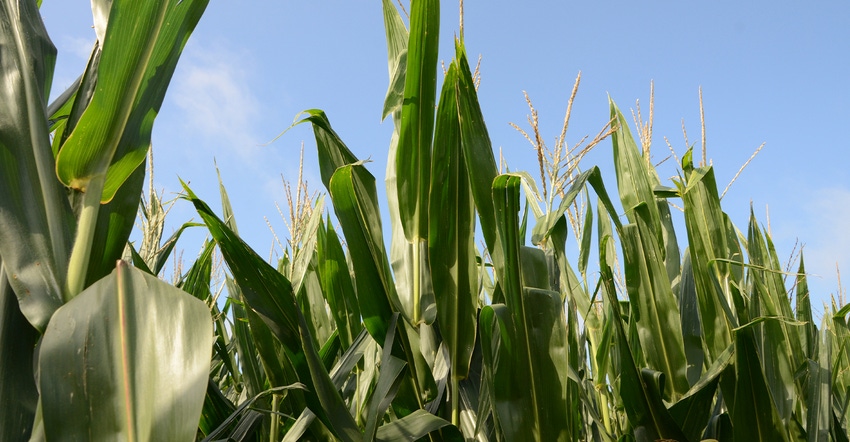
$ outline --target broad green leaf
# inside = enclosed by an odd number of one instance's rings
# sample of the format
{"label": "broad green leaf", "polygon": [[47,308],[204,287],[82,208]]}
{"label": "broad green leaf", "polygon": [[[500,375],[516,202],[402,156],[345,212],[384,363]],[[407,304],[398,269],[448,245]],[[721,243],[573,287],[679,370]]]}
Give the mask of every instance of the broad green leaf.
{"label": "broad green leaf", "polygon": [[322,222],[318,230],[317,246],[318,272],[322,289],[329,306],[341,339],[343,349],[348,349],[356,336],[363,328],[360,318],[360,312],[354,286],[347,265],[346,257],[334,228],[328,218],[326,229]]}
{"label": "broad green leaf", "polygon": [[0,410],[0,440],[20,440],[28,438],[32,429],[38,394],[36,389],[33,359],[35,346],[40,336],[37,330],[32,327],[20,311],[18,301],[9,283],[1,261],[0,262],[0,399],[4,403]]}
{"label": "broad green leaf", "polygon": [[54,311],[62,304],[70,245],[74,231],[74,218],[63,187],[55,177],[55,165],[48,134],[46,108],[56,55],[56,51],[48,36],[35,3],[31,1],[13,1],[0,4],[0,70],[4,78],[0,96],[0,253],[8,280],[20,302],[20,310],[37,330],[43,331]]}
{"label": "broad green leaf", "polygon": [[701,439],[702,431],[708,423],[712,404],[716,396],[718,383],[723,372],[733,361],[733,353],[734,349],[731,345],[712,365],[681,399],[669,408],[670,414],[679,425],[688,438],[688,440],[697,441]]}
{"label": "broad green leaf", "polygon": [[[525,409],[520,420],[525,421],[521,426],[530,426],[533,430],[532,436],[540,440],[566,440],[565,426],[567,357],[566,348],[566,323],[559,294],[535,287],[550,285],[545,259],[535,259],[535,254],[544,255],[537,249],[521,248],[518,234],[521,179],[518,175],[503,174],[497,177],[493,184],[493,198],[500,241],[504,248],[504,268],[496,267],[497,275],[502,282],[508,311],[511,315],[514,328],[515,342],[513,348],[500,350],[500,358],[507,358],[512,367],[508,381],[527,396],[529,409]],[[507,419],[512,419],[509,414],[501,414],[500,421],[504,426]],[[498,377],[500,368],[495,368]]]}
{"label": "broad green leaf", "polygon": [[661,385],[649,385],[636,364],[624,329],[622,316],[620,312],[620,305],[616,298],[614,284],[613,273],[607,261],[605,243],[609,237],[603,237],[600,247],[600,266],[602,282],[605,287],[606,301],[613,314],[608,319],[613,322],[614,335],[613,344],[619,361],[620,393],[629,422],[633,429],[637,440],[654,440],[663,439],[686,440],[683,432],[670,415],[663,402],[661,396],[662,392],[657,388]]}
{"label": "broad green leaf", "polygon": [[642,157],[629,129],[627,121],[609,96],[610,116],[612,124],[616,129],[611,136],[613,148],[614,163],[620,197],[623,207],[630,222],[635,223],[634,208],[641,203],[646,204],[649,212],[649,220],[648,224],[652,229],[660,249],[664,253],[662,234],[662,226],[653,189],[658,179],[650,169],[647,158]]}
{"label": "broad green leaf", "polygon": [[[830,367],[831,349],[829,332],[824,324],[823,331],[815,336],[822,342],[817,343],[818,352],[816,360],[807,360],[808,374],[806,396],[807,415],[806,430],[810,442],[829,440],[831,417],[831,384]],[[829,320],[824,317],[824,321]]]}
{"label": "broad green leaf", "polygon": [[730,405],[733,428],[735,440],[788,441],[787,435],[768,388],[761,366],[753,337],[752,328],[748,327],[735,331],[735,368],[736,382],[734,400]]}
{"label": "broad green leaf", "polygon": [[113,440],[187,440],[194,437],[206,390],[213,326],[205,303],[147,274],[120,262],[114,272],[90,287],[56,312],[43,337],[39,357],[39,381],[43,411],[45,434],[50,440]]}
{"label": "broad green leaf", "polygon": [[239,361],[240,371],[248,396],[258,395],[262,390],[262,386],[266,383],[267,376],[260,364],[255,338],[249,325],[250,321],[246,307],[240,300],[242,295],[238,292],[234,293],[231,289],[238,290],[238,286],[230,280],[231,284],[228,284],[228,294],[231,298],[233,317],[233,336]]}
{"label": "broad green leaf", "polygon": [[703,370],[703,364],[705,357],[702,342],[702,332],[699,308],[694,279],[693,269],[690,258],[690,253],[686,249],[678,283],[678,290],[679,310],[681,319],[683,343],[688,366],[687,371],[688,380],[690,385],[696,384]]}
{"label": "broad green leaf", "polygon": [[[770,320],[754,328],[754,337],[764,351],[759,353],[764,371],[765,378],[780,417],[785,422],[789,422],[797,396],[795,372],[804,362],[799,334],[806,332],[804,328],[790,325],[780,320]],[[761,232],[751,211],[751,215],[748,232],[748,250],[750,265],[748,269],[748,278],[752,287],[751,297],[757,301],[761,310],[760,315],[793,321],[794,317],[791,311],[790,302],[786,294],[781,275],[782,271],[777,261],[771,259],[765,239]]]}
{"label": "broad green leaf", "polygon": [[492,304],[484,307],[481,312],[479,328],[482,342],[482,351],[489,399],[494,420],[503,438],[507,440],[520,440],[534,436],[536,419],[534,415],[537,411],[533,405],[529,387],[529,373],[527,364],[523,367],[516,363],[520,356],[525,356],[516,337],[515,328],[508,307],[503,304]]}
{"label": "broad green leaf", "polygon": [[335,172],[329,184],[329,189],[334,208],[343,230],[352,260],[357,290],[359,307],[365,326],[376,341],[385,342],[388,322],[393,310],[390,302],[398,303],[384,248],[374,178],[362,165],[355,164],[341,167]]}
{"label": "broad green leaf", "polygon": [[299,332],[298,312],[290,282],[281,274],[266,263],[214,214],[207,204],[202,201],[184,184],[187,197],[193,204],[220,248],[225,260],[233,273],[236,281],[251,308],[260,315],[280,342],[293,354],[299,353],[301,346]]}
{"label": "broad green leaf", "polygon": [[466,54],[466,50],[462,41],[455,41],[456,57],[454,62],[457,67],[457,84],[456,84],[462,148],[464,161],[477,211],[481,222],[481,232],[494,263],[501,260],[501,248],[498,244],[498,240],[492,195],[492,184],[498,173],[491,143],[480,106]]}
{"label": "broad green leaf", "polygon": [[438,0],[411,0],[410,28],[405,77],[404,100],[402,106],[398,146],[396,154],[396,183],[398,188],[400,217],[406,239],[410,242],[416,244],[427,235],[428,208],[431,161],[431,144],[433,135],[439,37],[440,4]]}
{"label": "broad green leaf", "polygon": [[[585,210],[586,211],[583,225],[581,231],[581,239],[578,264],[580,274],[586,275],[593,233],[593,213],[592,206],[588,204]],[[589,193],[585,187],[585,201],[590,201]]]}
{"label": "broad green leaf", "polygon": [[669,205],[666,199],[657,198],[656,201],[661,222],[662,237],[665,247],[664,261],[670,283],[673,284],[674,280],[681,274],[681,258],[673,221]]}
{"label": "broad green leaf", "polygon": [[97,69],[100,62],[101,50],[101,41],[95,41],[86,68],[74,84],[70,87],[48,107],[50,130],[53,134],[52,149],[55,157],[76,126],[89,103],[97,87]]}
{"label": "broad green leaf", "polygon": [[441,94],[437,115],[431,179],[428,240],[430,269],[436,300],[440,332],[451,356],[451,376],[455,379],[462,379],[467,377],[474,344],[477,309],[477,269],[475,261],[474,236],[474,204],[467,175],[463,161],[455,85],[457,72],[456,64],[451,64]]}
{"label": "broad green leaf", "polygon": [[92,180],[104,180],[103,185],[101,198],[102,203],[110,201],[118,189],[143,161],[150,145],[151,129],[182,50],[204,11],[209,0],[188,0],[177,2],[166,0],[140,2],[113,0],[102,45],[102,52],[97,69],[97,89],[75,128],[61,149],[57,158],[57,173],[61,181],[70,187],[85,192]]}
{"label": "broad green leaf", "polygon": [[704,342],[706,350],[706,362],[710,364],[732,343],[731,329],[733,322],[726,312],[730,310],[729,304],[718,282],[727,279],[726,264],[715,260],[719,259],[734,259],[729,250],[724,215],[721,210],[713,169],[695,170],[687,181],[687,186],[682,195],[691,264],[693,272]]}
{"label": "broad green leaf", "polygon": [[662,392],[666,401],[675,402],[688,391],[687,367],[682,334],[682,325],[676,300],[671,288],[664,262],[664,255],[659,248],[654,236],[654,229],[650,226],[651,212],[646,204],[640,202],[633,210],[632,218],[635,223],[624,226],[621,235],[627,291],[629,296],[633,322],[637,329],[641,347],[648,367],[664,373],[670,385],[670,390]]}

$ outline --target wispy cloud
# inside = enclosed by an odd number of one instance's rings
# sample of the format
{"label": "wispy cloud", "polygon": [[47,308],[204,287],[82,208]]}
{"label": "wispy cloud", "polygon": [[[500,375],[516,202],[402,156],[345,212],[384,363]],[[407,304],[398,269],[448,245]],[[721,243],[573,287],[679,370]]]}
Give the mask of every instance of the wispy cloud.
{"label": "wispy cloud", "polygon": [[259,114],[259,101],[248,86],[250,82],[250,76],[245,67],[250,62],[239,53],[220,46],[212,47],[194,45],[191,51],[187,50],[182,59],[171,90],[174,103],[183,111],[186,125],[193,134],[198,134],[219,145],[230,146],[242,152],[251,147],[256,146],[259,142],[253,134],[253,122]]}
{"label": "wispy cloud", "polygon": [[94,34],[90,37],[74,36],[69,35],[62,38],[58,48],[65,54],[71,54],[79,59],[86,61],[88,60],[92,52],[95,41]]}

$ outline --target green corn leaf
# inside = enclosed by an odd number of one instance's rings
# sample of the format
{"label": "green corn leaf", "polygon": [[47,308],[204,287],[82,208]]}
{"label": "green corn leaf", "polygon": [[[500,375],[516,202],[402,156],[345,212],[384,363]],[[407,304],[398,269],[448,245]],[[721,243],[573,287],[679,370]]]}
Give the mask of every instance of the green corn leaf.
{"label": "green corn leaf", "polygon": [[46,109],[56,52],[48,36],[34,1],[13,1],[0,4],[0,70],[4,77],[4,86],[0,92],[0,253],[8,280],[20,301],[20,310],[35,328],[43,332],[53,312],[62,305],[68,259],[74,231],[74,217],[64,189],[55,176],[55,165],[48,134]]}
{"label": "green corn leaf", "polygon": [[378,422],[382,420],[390,404],[398,391],[403,379],[402,374],[407,365],[404,360],[392,356],[392,350],[398,318],[398,314],[394,313],[390,319],[387,337],[382,346],[383,350],[380,365],[380,374],[368,406],[368,416],[365,429],[365,440],[374,439],[377,429]]}
{"label": "green corn leaf", "polygon": [[[259,394],[263,389],[267,376],[261,365],[257,356],[259,352],[250,325],[250,320],[244,304],[239,301],[241,295],[238,291],[238,286],[231,282],[228,286],[228,294],[231,299],[231,310],[233,314],[233,337],[239,362],[240,370],[247,393],[250,397]],[[237,291],[231,291],[231,288],[236,289]]]}
{"label": "green corn leaf", "polygon": [[796,320],[806,323],[805,328],[799,335],[801,342],[801,348],[806,358],[814,360],[818,354],[818,331],[813,319],[811,301],[807,281],[803,254],[801,251],[800,258],[800,262],[796,279]]}
{"label": "green corn leaf", "polygon": [[376,436],[376,440],[389,442],[402,441],[412,441],[419,440],[430,433],[440,430],[443,441],[463,441],[465,439],[458,429],[449,422],[424,410],[416,410],[415,412],[401,419],[396,420],[381,426],[378,430]]}
{"label": "green corn leaf", "polygon": [[[384,244],[374,178],[359,162],[338,168],[329,182],[329,190],[335,211],[342,227],[348,246],[353,266],[359,308],[365,327],[376,341],[385,342],[390,317],[394,311],[404,313],[392,278]],[[422,356],[412,347],[417,339],[407,339],[407,326],[396,328],[401,335],[397,342],[392,354],[408,363],[413,369],[407,380],[417,385],[408,390],[409,394],[399,393],[399,404],[412,412],[414,403],[421,405],[423,396],[430,396],[434,382],[421,360]],[[412,318],[405,316],[405,323],[413,323]]]}
{"label": "green corn leaf", "polygon": [[97,89],[79,121],[57,156],[57,173],[61,181],[70,187],[85,192],[92,180],[98,177],[104,180],[101,201],[108,202],[114,197],[117,190],[143,161],[149,147],[152,126],[183,48],[206,7],[208,0],[189,0],[178,2],[163,0],[144,2],[113,0],[109,12],[108,24],[102,37],[103,47],[97,70]]}
{"label": "green corn leaf", "polygon": [[[685,213],[685,219],[690,255],[690,262],[692,267],[701,323],[706,350],[706,360],[710,365],[732,342],[732,320],[726,312],[731,310],[717,281],[727,280],[726,265],[716,261],[717,258],[726,259],[732,258],[727,241],[727,230],[718,195],[713,169],[695,170],[687,181],[687,186],[682,195]],[[739,315],[743,313],[737,309]]]}
{"label": "green corn leaf", "polygon": [[489,400],[494,421],[501,435],[507,440],[519,440],[535,436],[535,420],[533,415],[536,411],[533,407],[530,394],[529,375],[527,367],[518,366],[516,361],[525,354],[521,352],[510,312],[504,304],[487,305],[481,310],[479,327],[482,343],[482,349]]}
{"label": "green corn leaf", "polygon": [[632,209],[635,224],[624,225],[621,235],[626,283],[634,320],[644,357],[649,367],[665,374],[671,388],[663,393],[663,397],[670,402],[674,402],[688,391],[687,367],[682,334],[682,325],[675,296],[672,291],[666,270],[663,255],[654,236],[654,229],[650,226],[651,212],[646,204],[640,203]]}
{"label": "green corn leaf", "polygon": [[[830,335],[824,323],[823,331],[815,336],[821,341],[817,343],[818,351],[817,360],[808,360],[808,377],[806,393],[807,415],[806,430],[809,442],[829,440],[831,417],[831,388],[830,363],[831,354]],[[824,321],[829,320],[824,317]]]}
{"label": "green corn leaf", "polygon": [[681,319],[683,343],[688,366],[687,373],[689,384],[694,385],[701,376],[705,357],[702,342],[702,332],[698,301],[694,280],[693,268],[690,259],[690,253],[686,249],[684,257],[678,288],[679,310]]}
{"label": "green corn leaf", "polygon": [[[595,166],[590,169],[582,173],[574,179],[572,184],[563,197],[557,210],[548,213],[543,217],[538,219],[532,233],[532,244],[539,244],[550,235],[552,230],[557,222],[562,218],[586,183],[590,183],[599,198],[600,203],[604,205],[609,214],[616,214],[616,211],[605,189],[599,168]],[[621,223],[617,217],[610,218],[614,222],[617,229],[621,229]]]}
{"label": "green corn leaf", "polygon": [[[398,10],[390,0],[382,0],[382,5],[387,43],[388,63],[390,82],[384,104],[382,115],[382,120],[392,113],[394,122],[394,136],[397,137],[398,133],[405,88],[407,61],[407,51],[409,34]],[[395,171],[394,163],[389,163],[388,168]]]}
{"label": "green corn leaf", "polygon": [[212,303],[212,294],[210,288],[212,284],[213,252],[215,248],[215,242],[207,240],[199,256],[186,273],[177,284],[177,287],[194,296],[202,301]]}
{"label": "green corn leaf", "polygon": [[8,281],[6,273],[0,259],[0,395],[4,404],[0,411],[0,440],[17,440],[28,437],[32,429],[38,394],[36,389],[33,359],[36,344],[40,335],[21,313],[18,301]]}
{"label": "green corn leaf", "polygon": [[225,397],[218,386],[210,379],[208,379],[206,395],[201,414],[201,418],[198,426],[198,430],[201,435],[207,436],[211,433],[230,417],[236,409],[232,402]]}
{"label": "green corn leaf", "polygon": [[110,273],[114,268],[117,260],[122,258],[128,239],[135,225],[145,174],[145,167],[138,167],[132,173],[110,202],[101,206],[99,211],[94,235],[92,239],[89,263],[86,279],[86,287]]}
{"label": "green corn leaf", "polygon": [[770,393],[762,370],[751,327],[735,331],[735,372],[736,380],[734,400],[730,406],[734,435],[735,440],[753,440],[788,441],[787,435]]}
{"label": "green corn leaf", "polygon": [[436,300],[440,331],[451,356],[451,374],[454,379],[462,379],[467,377],[474,344],[477,309],[477,267],[475,261],[474,238],[474,206],[467,174],[464,168],[455,87],[457,72],[456,64],[451,64],[445,80],[438,107],[431,179],[428,244],[431,274]]}
{"label": "green corn leaf", "polygon": [[[760,352],[765,378],[780,417],[786,422],[790,419],[797,396],[795,377],[796,369],[803,363],[799,332],[804,334],[805,328],[790,325],[781,321],[766,321],[754,329],[755,339],[761,343],[759,347],[770,350]],[[782,271],[777,261],[771,259],[767,244],[751,211],[751,216],[748,230],[749,276],[753,289],[753,298],[757,298],[761,311],[759,315],[786,319],[792,322],[794,318],[781,276]]]}
{"label": "green corn leaf", "polygon": [[[566,440],[566,377],[567,371],[566,326],[561,299],[558,293],[534,287],[548,287],[549,281],[547,266],[542,253],[539,249],[521,248],[518,235],[521,176],[505,174],[497,177],[493,184],[493,197],[500,241],[504,248],[504,268],[496,268],[497,275],[503,283],[506,303],[514,325],[515,345],[509,352],[501,353],[500,357],[508,358],[511,365],[511,383],[528,397],[530,408],[523,411],[520,419],[526,422],[519,427],[528,426],[534,429],[533,437],[543,440]],[[503,426],[511,418],[504,413],[499,419]],[[526,381],[518,380],[520,372]]]}
{"label": "green corn leaf", "polygon": [[284,348],[300,381],[306,384],[311,394],[306,395],[307,404],[336,436],[345,440],[360,440],[360,433],[321,361],[304,317],[297,306],[291,283],[280,273],[264,261],[239,238],[184,184],[184,190],[219,246],[223,256],[250,307],[257,312]]}
{"label": "green corn leaf", "polygon": [[318,152],[318,156],[321,178],[325,187],[329,188],[331,178],[335,171],[340,167],[357,162],[357,159],[332,128],[328,119],[324,111],[317,109],[304,110],[300,115],[307,115],[302,119],[296,121],[292,126],[307,122],[311,123],[316,141]]}
{"label": "green corn leaf", "polygon": [[[581,231],[581,242],[579,252],[579,259],[578,263],[579,269],[579,273],[583,275],[587,274],[587,268],[591,246],[591,242],[593,234],[593,213],[592,208],[589,204],[585,210],[586,211],[583,225]],[[589,194],[586,187],[585,190],[585,201],[589,201]]]}
{"label": "green corn leaf", "polygon": [[492,195],[492,184],[498,173],[491,143],[484,121],[466,54],[466,50],[462,41],[455,41],[456,50],[457,86],[458,110],[464,162],[469,179],[475,204],[481,223],[481,232],[494,263],[501,260],[501,247],[497,244],[498,239]]}
{"label": "green corn leaf", "polygon": [[433,135],[438,53],[440,8],[438,0],[413,0],[411,4],[410,29],[405,77],[404,100],[402,106],[398,148],[396,155],[396,181],[399,195],[403,196],[399,201],[400,219],[408,242],[416,243],[427,235],[427,208],[430,179],[431,157],[431,143]]}
{"label": "green corn leaf", "polygon": [[187,440],[195,436],[207,384],[210,350],[212,343],[212,323],[206,305],[189,295],[145,273],[120,262],[114,273],[98,282],[56,312],[43,337],[39,360],[39,378],[45,433],[48,438],[58,440],[96,439],[149,440]]}
{"label": "green corn leaf", "polygon": [[219,246],[225,259],[250,306],[260,315],[280,342],[293,354],[300,353],[300,346],[298,312],[290,282],[281,274],[267,264],[254,252],[214,214],[207,204],[202,201],[184,184],[187,197],[193,204]]}
{"label": "green corn leaf", "polygon": [[603,237],[600,246],[600,264],[601,276],[607,303],[613,315],[608,320],[613,321],[614,337],[612,341],[619,361],[620,393],[629,422],[638,440],[653,440],[664,439],[687,440],[685,436],[664,405],[657,385],[648,384],[635,363],[632,351],[624,329],[622,316],[620,312],[620,304],[616,298],[613,273],[607,261],[607,253],[606,243],[609,237]]}
{"label": "green corn leaf", "polygon": [[353,264],[358,297],[358,302],[364,325],[376,341],[383,342],[386,338],[388,320],[392,314],[391,300],[397,300],[389,269],[389,265],[383,247],[383,241],[374,178],[362,165],[355,164],[341,167],[334,174],[329,184],[329,190],[337,216],[344,232]]}
{"label": "green corn leaf", "polygon": [[711,416],[711,408],[716,396],[717,388],[721,376],[726,369],[733,361],[734,347],[730,346],[714,363],[680,400],[671,406],[669,410],[670,414],[681,428],[690,441],[698,441]]}
{"label": "green corn leaf", "polygon": [[339,333],[343,349],[348,349],[356,336],[363,328],[360,321],[360,312],[354,287],[347,265],[346,257],[336,233],[328,217],[327,228],[321,222],[318,230],[317,247],[318,271],[323,294],[328,303]]}
{"label": "green corn leaf", "polygon": [[640,203],[645,203],[649,211],[650,223],[656,240],[663,253],[662,226],[653,190],[658,179],[651,170],[646,159],[642,157],[628,127],[628,123],[614,102],[609,97],[610,117],[613,125],[616,129],[612,134],[612,140],[615,169],[620,197],[623,207],[630,222],[635,223],[635,216],[632,211]]}

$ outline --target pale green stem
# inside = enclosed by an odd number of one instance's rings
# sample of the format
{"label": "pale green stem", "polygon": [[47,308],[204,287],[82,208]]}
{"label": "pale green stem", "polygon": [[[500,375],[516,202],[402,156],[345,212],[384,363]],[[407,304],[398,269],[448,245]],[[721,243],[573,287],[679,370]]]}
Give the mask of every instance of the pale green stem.
{"label": "pale green stem", "polygon": [[105,178],[105,174],[93,177],[83,195],[82,207],[78,223],[76,235],[69,263],[65,298],[65,302],[70,301],[83,290],[88,269],[92,244],[96,228],[97,220]]}
{"label": "pale green stem", "polygon": [[458,379],[452,375],[452,381],[450,396],[451,394],[452,420],[452,424],[457,427],[459,427],[459,404],[458,400],[459,392]]}
{"label": "pale green stem", "polygon": [[419,238],[415,238],[413,244],[413,263],[412,272],[413,286],[412,290],[413,302],[413,323],[414,325],[418,324],[420,315],[420,275],[421,271],[420,260],[421,259],[420,252],[421,242]]}
{"label": "pale green stem", "polygon": [[278,400],[277,395],[272,395],[272,413],[271,415],[272,419],[270,433],[270,442],[278,442],[278,436],[279,422],[280,418],[278,413],[279,409],[279,404]]}
{"label": "pale green stem", "polygon": [[613,434],[612,431],[610,418],[610,414],[608,402],[607,393],[600,392],[600,396],[602,412],[603,422],[608,433],[609,434]]}

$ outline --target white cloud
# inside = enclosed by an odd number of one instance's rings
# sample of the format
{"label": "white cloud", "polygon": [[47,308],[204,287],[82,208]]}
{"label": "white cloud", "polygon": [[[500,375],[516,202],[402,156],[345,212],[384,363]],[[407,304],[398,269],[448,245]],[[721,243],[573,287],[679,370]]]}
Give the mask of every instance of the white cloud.
{"label": "white cloud", "polygon": [[62,37],[59,49],[63,54],[71,54],[79,59],[87,62],[92,52],[95,41],[95,37],[69,36],[71,35]]}
{"label": "white cloud", "polygon": [[247,63],[239,53],[220,47],[212,48],[193,45],[190,51],[186,51],[181,59],[170,93],[174,103],[184,112],[183,116],[186,126],[194,134],[199,134],[211,141],[244,153],[259,143],[252,134],[253,122],[259,114],[259,101],[248,86],[250,79],[244,67]]}

